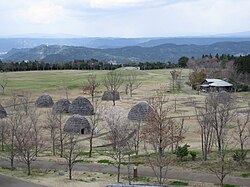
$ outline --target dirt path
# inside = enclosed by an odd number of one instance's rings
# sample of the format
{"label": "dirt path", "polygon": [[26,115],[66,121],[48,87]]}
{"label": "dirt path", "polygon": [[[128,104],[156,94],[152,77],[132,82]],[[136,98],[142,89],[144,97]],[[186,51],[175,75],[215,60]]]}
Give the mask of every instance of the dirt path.
{"label": "dirt path", "polygon": [[28,182],[18,179],[16,179],[16,178],[3,175],[0,175],[0,187],[46,187],[44,186]]}
{"label": "dirt path", "polygon": [[[166,178],[173,179],[191,181],[195,181],[213,183],[219,183],[218,179],[214,175],[206,173],[196,173],[191,171],[183,170],[169,170]],[[116,169],[114,166],[101,164],[86,164],[78,163],[74,166],[73,170],[77,171],[94,172],[100,172],[111,173],[116,174]],[[36,161],[32,163],[32,168],[43,169],[52,169],[63,170],[63,171],[67,169],[67,165],[65,163],[61,162],[40,161]],[[250,187],[250,179],[238,177],[228,176],[225,179],[225,183],[230,184],[238,185],[246,187]],[[150,167],[140,166],[138,168],[138,175],[141,176],[154,177],[153,171]],[[0,160],[0,166],[5,166],[5,167],[9,166],[9,162],[4,160]],[[127,167],[122,166],[121,171],[122,174],[127,174]],[[19,162],[15,163],[17,167],[26,167],[23,163]]]}

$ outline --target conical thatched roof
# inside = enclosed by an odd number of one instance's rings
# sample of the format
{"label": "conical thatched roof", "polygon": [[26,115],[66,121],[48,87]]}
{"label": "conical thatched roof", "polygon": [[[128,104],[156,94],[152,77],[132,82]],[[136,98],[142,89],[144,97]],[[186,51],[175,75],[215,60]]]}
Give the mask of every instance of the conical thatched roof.
{"label": "conical thatched roof", "polygon": [[[105,91],[102,97],[102,100],[107,101],[113,101],[113,93],[110,91]],[[120,99],[119,92],[116,91],[114,95],[114,99],[115,98],[114,100],[118,100]]]}
{"label": "conical thatched roof", "polygon": [[52,107],[54,103],[53,100],[50,95],[46,94],[44,94],[39,97],[37,99],[35,103],[36,107],[43,108],[45,108]]}
{"label": "conical thatched roof", "polygon": [[66,99],[63,98],[59,100],[53,105],[52,112],[57,113],[68,113],[68,110],[70,105],[70,101]]}
{"label": "conical thatched roof", "polygon": [[128,119],[134,121],[145,121],[148,115],[152,112],[153,112],[153,110],[151,106],[146,102],[141,102],[132,107],[128,114]]}
{"label": "conical thatched roof", "polygon": [[7,117],[7,113],[3,106],[0,104],[0,119],[3,118]]}
{"label": "conical thatched roof", "polygon": [[69,107],[69,110],[68,110],[70,114],[78,114],[83,116],[92,115],[93,115],[94,110],[93,106],[90,102],[89,100],[82,96],[77,97],[75,100],[73,100]]}
{"label": "conical thatched roof", "polygon": [[80,115],[77,114],[72,116],[65,122],[65,125],[63,130],[66,132],[73,133],[86,134],[90,132],[91,127],[87,119],[84,117]]}

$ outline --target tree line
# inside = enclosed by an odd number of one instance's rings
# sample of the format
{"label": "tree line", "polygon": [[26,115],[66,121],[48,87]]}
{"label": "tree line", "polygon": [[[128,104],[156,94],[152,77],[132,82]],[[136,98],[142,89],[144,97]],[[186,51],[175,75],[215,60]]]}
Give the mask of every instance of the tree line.
{"label": "tree line", "polygon": [[0,71],[8,72],[19,71],[33,71],[54,70],[113,70],[124,66],[129,67],[140,67],[141,70],[162,69],[178,67],[176,63],[166,62],[146,62],[132,63],[118,64],[110,62],[105,62],[99,61],[95,59],[91,59],[89,60],[76,60],[69,62],[60,62],[50,63],[42,61],[32,61],[10,62],[2,62],[0,59]]}

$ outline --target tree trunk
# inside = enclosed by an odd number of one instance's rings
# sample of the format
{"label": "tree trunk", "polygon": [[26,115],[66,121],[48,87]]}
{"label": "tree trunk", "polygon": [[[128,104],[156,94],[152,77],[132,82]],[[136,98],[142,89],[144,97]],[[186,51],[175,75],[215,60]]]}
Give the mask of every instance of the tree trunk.
{"label": "tree trunk", "polygon": [[132,97],[132,94],[133,90],[132,85],[130,85],[130,97]]}
{"label": "tree trunk", "polygon": [[117,183],[121,182],[120,181],[120,162],[118,163],[117,172],[118,170],[117,175]]}
{"label": "tree trunk", "polygon": [[112,97],[113,101],[113,106],[115,106],[115,90],[113,90],[112,93],[113,99]]}
{"label": "tree trunk", "polygon": [[62,159],[63,155],[63,141],[62,128],[62,124],[61,120],[62,122],[61,117],[61,113],[60,116],[60,123],[59,121],[60,125],[60,128],[59,126],[60,129],[59,128],[60,131],[60,156]]}
{"label": "tree trunk", "polygon": [[89,150],[89,157],[92,157],[93,141],[93,130],[91,131],[90,140],[90,144],[89,147],[90,145]]}
{"label": "tree trunk", "polygon": [[10,160],[11,166],[11,170],[14,170],[14,155],[13,157],[11,156]]}
{"label": "tree trunk", "polygon": [[69,180],[72,180],[72,168],[69,164]]}
{"label": "tree trunk", "polygon": [[31,175],[31,164],[29,160],[27,163],[28,175]]}
{"label": "tree trunk", "polygon": [[128,155],[128,166],[127,164],[128,171],[128,175],[129,185],[131,185],[131,179],[130,166],[131,161],[130,152]]}
{"label": "tree trunk", "polygon": [[52,142],[52,153],[54,157],[56,153],[55,152],[55,139],[53,137]]}
{"label": "tree trunk", "polygon": [[3,128],[2,126],[2,128],[1,131],[2,129],[1,134],[1,150],[4,151],[4,134],[3,130],[4,132]]}

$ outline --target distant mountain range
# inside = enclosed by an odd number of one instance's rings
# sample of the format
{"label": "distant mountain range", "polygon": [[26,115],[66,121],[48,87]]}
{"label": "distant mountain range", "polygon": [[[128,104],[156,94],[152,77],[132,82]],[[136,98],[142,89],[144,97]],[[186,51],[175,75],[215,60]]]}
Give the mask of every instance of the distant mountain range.
{"label": "distant mountain range", "polygon": [[[22,48],[31,48],[36,47],[40,45],[59,45],[76,46],[105,49],[110,48],[118,48],[132,46],[150,47],[154,47],[160,45],[169,43],[179,45],[188,45],[192,44],[199,45],[208,45],[219,42],[224,42],[228,41],[233,42],[250,41],[250,35],[245,34],[244,37],[235,37],[239,35],[231,35],[234,37],[227,37],[223,36],[209,37],[185,37],[153,38],[100,38],[94,37],[76,38],[72,36],[72,38],[61,35],[59,36],[63,36],[66,38],[60,38],[56,37],[52,38],[53,36],[47,38],[40,35],[32,35],[29,37],[23,37],[19,36],[18,38],[0,38],[0,53],[7,52],[13,48],[21,49]],[[41,36],[40,38],[34,36]]]}
{"label": "distant mountain range", "polygon": [[[0,57],[5,61],[11,61],[34,60],[42,60],[46,62],[65,62],[70,61],[76,59],[89,59],[94,58],[98,60],[107,62],[111,61],[119,63],[132,62],[148,62],[156,61],[164,62],[168,61],[175,62],[182,56],[193,57],[191,56],[198,57],[204,54],[210,54],[215,55],[216,53],[220,54],[245,55],[250,53],[250,41],[232,42],[218,42],[213,44],[205,45],[186,44],[184,45],[168,44],[156,45],[163,40],[156,40],[152,41],[145,41],[140,44],[143,46],[132,46],[116,48],[106,48],[102,49],[98,48],[92,48],[76,46],[56,45],[42,45],[32,48],[12,49],[6,54]],[[132,39],[127,41],[132,43],[136,41],[136,39]],[[123,42],[119,42],[120,44]],[[146,46],[148,47],[141,47]]]}

